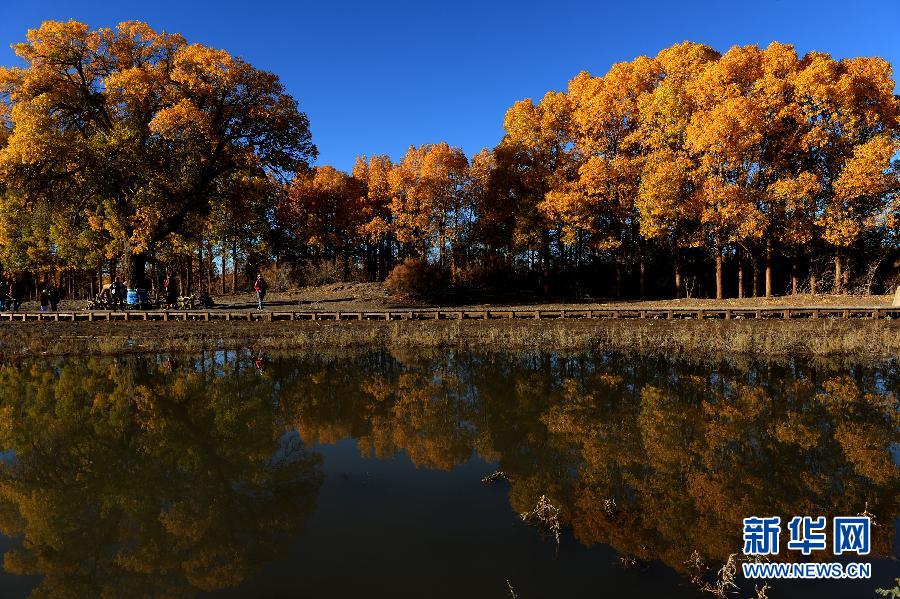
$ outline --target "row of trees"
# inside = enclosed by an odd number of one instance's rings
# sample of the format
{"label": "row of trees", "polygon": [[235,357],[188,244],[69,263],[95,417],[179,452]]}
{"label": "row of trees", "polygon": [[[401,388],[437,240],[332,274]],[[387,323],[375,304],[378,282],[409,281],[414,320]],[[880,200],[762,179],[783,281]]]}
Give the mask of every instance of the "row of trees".
{"label": "row of trees", "polygon": [[849,281],[848,264],[876,264],[899,245],[898,171],[892,161],[899,147],[898,106],[889,63],[874,57],[838,61],[817,52],[801,58],[787,45],[734,47],[722,56],[703,44],[683,43],[661,51],[657,57],[616,64],[601,78],[582,73],[571,81],[567,92],[550,92],[537,103],[525,99],[509,108],[504,121],[505,136],[498,146],[470,157],[445,143],[411,148],[398,164],[383,156],[359,158],[351,175],[324,166],[295,178],[286,198],[283,223],[301,248],[312,248],[316,256],[343,256],[348,260],[364,258],[374,276],[385,272],[381,262],[406,256],[427,257],[449,270],[455,280],[465,280],[467,267],[529,270],[544,282],[560,282],[559,273],[569,273],[587,288],[622,292],[624,270],[635,271],[642,296],[649,262],[671,264],[668,292],[684,292],[683,262],[699,257],[713,268],[716,298],[725,295],[724,261],[730,259],[738,279],[737,294],[745,294],[744,265],[762,265],[766,296],[775,292],[773,263],[789,265],[791,291],[798,292],[803,267],[810,291],[820,289],[820,255],[833,258],[834,288],[840,291]]}
{"label": "row of trees", "polygon": [[[0,261],[9,268],[43,272],[93,272],[106,261],[118,259],[127,282],[142,282],[149,262],[158,278],[169,267],[190,280],[194,265],[205,265],[207,285],[214,271],[236,273],[239,259],[257,266],[271,260],[299,272],[328,264],[342,276],[382,280],[399,261],[410,258],[438,265],[458,286],[510,281],[547,292],[587,291],[604,294],[745,294],[791,290],[846,289],[852,273],[873,275],[880,264],[889,272],[900,234],[897,154],[900,126],[890,64],[879,58],[834,59],[816,51],[800,58],[789,45],[735,47],[721,55],[708,46],[688,42],[614,66],[603,77],[580,73],[565,91],[515,103],[505,115],[503,141],[470,157],[445,142],[413,147],[397,162],[386,156],[359,157],[350,174],[328,166],[310,167],[316,155],[306,118],[275,75],[256,69],[238,58],[135,23],[93,31],[81,23],[46,22],[14,48],[26,66],[0,70]],[[823,258],[834,264],[826,282]]]}

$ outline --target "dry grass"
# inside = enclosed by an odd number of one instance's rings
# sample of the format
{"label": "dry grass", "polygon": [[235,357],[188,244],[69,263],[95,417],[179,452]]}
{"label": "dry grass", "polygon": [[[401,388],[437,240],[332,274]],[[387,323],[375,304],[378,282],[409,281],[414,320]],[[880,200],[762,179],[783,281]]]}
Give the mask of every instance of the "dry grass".
{"label": "dry grass", "polygon": [[889,359],[900,355],[900,321],[834,320],[798,321],[529,321],[303,322],[72,322],[0,322],[0,356],[24,355],[113,354],[140,352],[190,352],[214,349],[251,348],[273,350],[345,348],[375,346],[441,349],[459,347],[487,350],[540,350],[571,351],[594,349],[711,358],[747,356],[802,356],[858,360]]}

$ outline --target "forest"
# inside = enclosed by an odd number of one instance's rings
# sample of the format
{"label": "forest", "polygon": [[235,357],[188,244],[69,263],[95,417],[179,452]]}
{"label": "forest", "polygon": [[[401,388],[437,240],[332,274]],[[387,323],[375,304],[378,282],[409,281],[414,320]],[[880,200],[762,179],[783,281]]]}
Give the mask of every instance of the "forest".
{"label": "forest", "polygon": [[445,141],[410,147],[403,157],[359,156],[350,173],[317,162],[308,118],[277,77],[221,50],[206,47],[135,21],[110,29],[92,29],[84,23],[47,21],[14,46],[20,65],[0,68],[0,260],[3,270],[34,283],[51,281],[71,296],[86,296],[117,275],[131,287],[157,287],[168,272],[185,288],[225,293],[245,290],[257,272],[264,272],[274,288],[342,281],[388,281],[397,289],[426,294],[449,289],[574,297],[740,297],[808,293],[879,293],[900,283],[900,109],[890,64],[877,56],[837,59],[822,51],[799,55],[791,45],[735,46],[723,53],[700,43],[686,42],[612,66],[605,74],[578,73],[564,90],[516,102],[506,111],[500,143],[470,156]]}

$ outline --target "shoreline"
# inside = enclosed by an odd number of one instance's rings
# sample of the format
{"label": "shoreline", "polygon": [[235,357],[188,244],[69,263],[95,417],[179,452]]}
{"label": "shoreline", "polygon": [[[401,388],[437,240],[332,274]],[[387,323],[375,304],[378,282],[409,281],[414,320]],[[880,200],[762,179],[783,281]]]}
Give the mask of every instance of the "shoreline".
{"label": "shoreline", "polygon": [[806,319],[782,321],[724,320],[545,320],[340,322],[328,321],[192,321],[173,323],[148,321],[0,322],[0,359],[47,356],[110,355],[141,353],[181,353],[244,348],[273,351],[383,347],[434,349],[461,348],[500,351],[534,350],[567,351],[594,350],[675,355],[708,359],[736,356],[759,358],[803,357],[837,359],[853,362],[888,360],[900,356],[900,320],[873,320]]}

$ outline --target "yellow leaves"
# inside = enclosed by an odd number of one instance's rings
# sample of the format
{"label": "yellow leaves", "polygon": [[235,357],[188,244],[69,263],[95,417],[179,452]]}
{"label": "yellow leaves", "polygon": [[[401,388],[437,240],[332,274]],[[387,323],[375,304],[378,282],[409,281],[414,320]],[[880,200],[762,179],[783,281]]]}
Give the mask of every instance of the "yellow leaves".
{"label": "yellow leaves", "polygon": [[683,42],[660,51],[656,58],[665,78],[677,85],[683,85],[698,76],[709,63],[718,59],[719,54],[709,46],[692,42]]}
{"label": "yellow leaves", "polygon": [[362,193],[357,181],[346,174],[330,166],[315,167],[310,173],[298,173],[291,184],[285,201],[279,207],[278,216],[284,226],[306,244],[320,250],[327,248],[342,248],[352,240],[347,236],[348,232],[355,233],[364,216],[359,209]]}
{"label": "yellow leaves", "polygon": [[677,228],[680,222],[692,217],[686,191],[690,181],[692,164],[685,156],[667,149],[663,149],[648,156],[645,162],[636,201],[636,207],[640,216],[640,232],[645,238],[652,239],[664,237]]}
{"label": "yellow leaves", "polygon": [[151,132],[165,139],[188,139],[193,140],[197,138],[205,139],[211,134],[208,114],[202,111],[189,99],[182,99],[174,106],[160,110],[149,123],[148,127]]}
{"label": "yellow leaves", "polygon": [[445,243],[457,240],[460,234],[454,216],[462,207],[466,190],[469,167],[468,161],[461,149],[449,146],[445,141],[438,144],[410,147],[400,164],[393,168],[388,177],[392,195],[390,210],[393,220],[393,229],[398,241],[405,243],[414,243],[421,254],[429,243],[436,244],[439,252],[443,253]]}
{"label": "yellow leaves", "polygon": [[852,155],[846,162],[835,184],[835,196],[841,200],[851,200],[862,196],[883,194],[897,184],[896,174],[889,172],[893,155],[900,149],[900,144],[885,135],[880,135],[866,143],[855,147]]}
{"label": "yellow leaves", "polygon": [[756,158],[752,153],[763,140],[763,131],[761,126],[762,114],[754,100],[744,96],[725,98],[715,104],[710,110],[699,112],[692,121],[688,129],[687,148],[701,156],[702,160],[712,168],[723,167],[744,168]]}
{"label": "yellow leaves", "polygon": [[834,185],[834,200],[829,202],[819,220],[825,240],[838,247],[850,246],[859,236],[865,227],[875,226],[879,216],[889,227],[892,221],[891,202],[882,200],[886,194],[898,189],[897,173],[890,170],[891,160],[898,148],[898,143],[886,135],[880,135],[854,148],[852,156],[846,161]]}
{"label": "yellow leaves", "polygon": [[528,99],[517,102],[508,110],[505,116],[503,126],[507,136],[507,143],[524,147],[536,153],[545,155],[555,152],[571,138],[571,104],[565,93],[559,92],[548,92],[537,105]]}
{"label": "yellow leaves", "polygon": [[183,86],[191,92],[200,95],[212,95],[218,90],[225,88],[238,76],[238,72],[244,65],[224,51],[211,48],[198,44],[193,44],[180,49],[175,58],[175,68],[172,74],[173,80]]}

